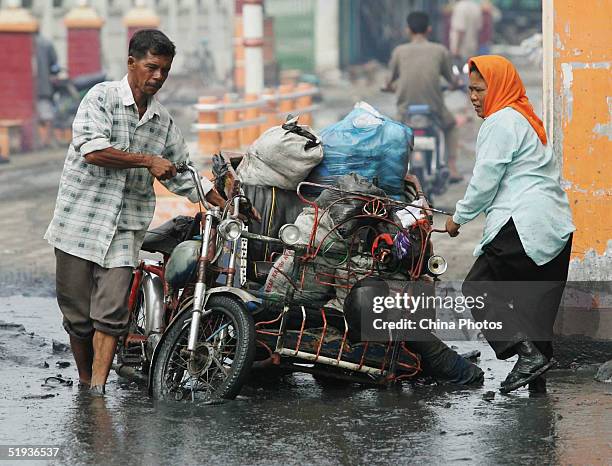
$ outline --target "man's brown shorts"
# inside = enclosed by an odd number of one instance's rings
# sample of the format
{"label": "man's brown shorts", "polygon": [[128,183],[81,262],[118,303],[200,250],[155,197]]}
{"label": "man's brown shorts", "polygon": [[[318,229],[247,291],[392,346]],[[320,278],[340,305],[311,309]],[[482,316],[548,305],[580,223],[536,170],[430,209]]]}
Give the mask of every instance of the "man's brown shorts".
{"label": "man's brown shorts", "polygon": [[95,329],[110,335],[119,336],[127,332],[129,314],[127,304],[132,273],[132,267],[104,268],[93,262],[71,255],[56,248],[56,290],[58,303],[63,315],[63,326],[70,335],[80,338],[90,338]]}

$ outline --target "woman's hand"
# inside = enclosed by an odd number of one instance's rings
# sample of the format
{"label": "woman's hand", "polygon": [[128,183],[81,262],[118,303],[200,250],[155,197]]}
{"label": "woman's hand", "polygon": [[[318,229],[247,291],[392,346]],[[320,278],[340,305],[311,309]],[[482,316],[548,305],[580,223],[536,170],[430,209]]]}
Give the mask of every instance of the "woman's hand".
{"label": "woman's hand", "polygon": [[455,237],[460,234],[459,233],[459,229],[461,225],[458,224],[453,221],[452,217],[448,217],[447,221],[446,222],[446,229],[450,237]]}

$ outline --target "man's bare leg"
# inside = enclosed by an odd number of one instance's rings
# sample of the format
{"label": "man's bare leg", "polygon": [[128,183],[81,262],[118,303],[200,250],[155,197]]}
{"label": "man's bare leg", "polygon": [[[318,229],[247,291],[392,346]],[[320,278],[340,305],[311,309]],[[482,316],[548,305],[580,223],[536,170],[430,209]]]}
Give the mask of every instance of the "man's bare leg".
{"label": "man's bare leg", "polygon": [[93,343],[94,355],[93,362],[91,384],[92,387],[103,387],[105,384],[112,364],[115,353],[118,340],[118,337],[106,334],[98,330],[94,332]]}
{"label": "man's bare leg", "polygon": [[83,384],[89,386],[92,378],[92,368],[94,356],[94,350],[92,340],[92,338],[81,339],[70,335],[70,344],[78,371],[79,375],[79,381]]}

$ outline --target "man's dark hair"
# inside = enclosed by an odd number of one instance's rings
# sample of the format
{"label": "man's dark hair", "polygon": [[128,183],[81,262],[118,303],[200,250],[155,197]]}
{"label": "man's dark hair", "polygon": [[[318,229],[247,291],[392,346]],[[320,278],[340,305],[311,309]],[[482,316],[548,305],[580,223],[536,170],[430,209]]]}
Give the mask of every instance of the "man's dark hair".
{"label": "man's dark hair", "polygon": [[174,43],[161,31],[154,29],[144,29],[136,32],[130,40],[128,55],[140,59],[146,56],[147,52],[149,52],[153,55],[172,57],[174,57],[176,51]]}
{"label": "man's dark hair", "polygon": [[410,13],[407,17],[407,23],[410,31],[416,34],[422,34],[426,33],[429,26],[429,19],[428,15],[424,12],[417,11]]}

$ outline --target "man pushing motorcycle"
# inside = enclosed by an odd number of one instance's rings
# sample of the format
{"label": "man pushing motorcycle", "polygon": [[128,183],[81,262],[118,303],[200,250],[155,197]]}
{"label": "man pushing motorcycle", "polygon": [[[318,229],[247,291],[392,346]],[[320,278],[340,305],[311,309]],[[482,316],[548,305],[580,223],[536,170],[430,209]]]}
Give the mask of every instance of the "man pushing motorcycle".
{"label": "man pushing motorcycle", "polygon": [[[175,55],[175,45],[159,30],[140,30],[130,40],[126,76],[121,80],[98,84],[89,91],[79,106],[73,125],[73,138],[66,157],[53,218],[44,237],[55,248],[57,300],[63,316],[63,325],[67,332],[79,374],[80,386],[89,389],[92,394],[102,395],[115,352],[118,338],[127,331],[128,319],[127,301],[132,269],[137,263],[139,251],[155,209],[154,179],[158,179],[168,190],[198,202],[196,187],[188,172],[177,174],[176,164],[190,160],[188,150],[180,131],[168,112],[155,97],[167,78]],[[224,205],[224,199],[215,191],[211,182],[203,180],[207,200],[216,205]]]}

